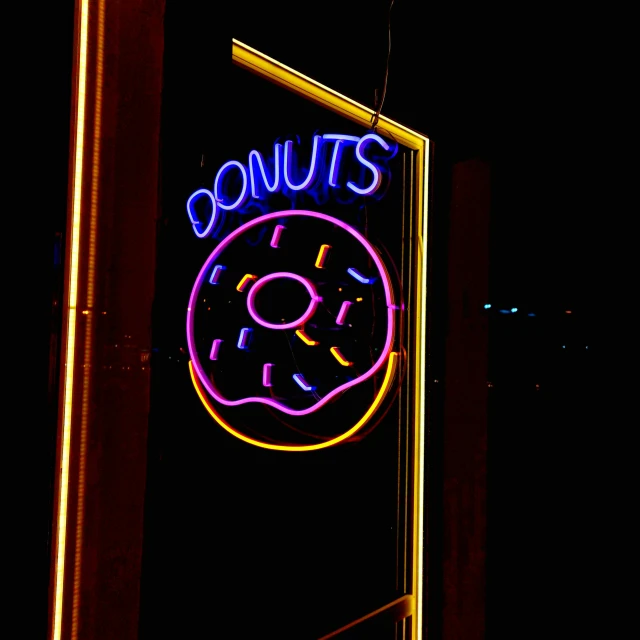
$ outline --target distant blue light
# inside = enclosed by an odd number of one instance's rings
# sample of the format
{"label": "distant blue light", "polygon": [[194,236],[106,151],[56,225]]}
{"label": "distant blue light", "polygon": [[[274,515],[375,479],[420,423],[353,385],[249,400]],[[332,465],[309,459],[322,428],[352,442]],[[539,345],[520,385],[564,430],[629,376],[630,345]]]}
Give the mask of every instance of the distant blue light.
{"label": "distant blue light", "polygon": [[528,313],[528,316],[531,317],[535,317],[535,313]]}
{"label": "distant blue light", "polygon": [[501,308],[500,313],[504,314],[508,314],[512,312],[510,310],[502,309]]}
{"label": "distant blue light", "polygon": [[515,313],[519,310],[518,309],[514,307],[514,308],[511,309],[512,314],[513,313]]}
{"label": "distant blue light", "polygon": [[562,348],[564,349],[567,347],[564,345],[562,345]]}
{"label": "distant blue light", "polygon": [[485,304],[484,307],[484,309],[489,309],[491,308],[491,304]]}

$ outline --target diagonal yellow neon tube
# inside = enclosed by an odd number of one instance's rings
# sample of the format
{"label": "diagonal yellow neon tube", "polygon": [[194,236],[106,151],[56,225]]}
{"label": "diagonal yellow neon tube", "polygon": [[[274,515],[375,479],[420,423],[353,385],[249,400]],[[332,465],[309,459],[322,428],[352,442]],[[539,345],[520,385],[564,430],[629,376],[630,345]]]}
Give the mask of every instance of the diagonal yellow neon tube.
{"label": "diagonal yellow neon tube", "polygon": [[338,361],[342,366],[351,366],[354,364],[348,360],[347,361],[336,346],[330,348],[330,351],[332,354]]}
{"label": "diagonal yellow neon tube", "polygon": [[296,330],[295,334],[306,344],[310,346],[314,346],[319,344],[319,342],[312,339],[308,336],[307,336],[305,332],[301,330]]}

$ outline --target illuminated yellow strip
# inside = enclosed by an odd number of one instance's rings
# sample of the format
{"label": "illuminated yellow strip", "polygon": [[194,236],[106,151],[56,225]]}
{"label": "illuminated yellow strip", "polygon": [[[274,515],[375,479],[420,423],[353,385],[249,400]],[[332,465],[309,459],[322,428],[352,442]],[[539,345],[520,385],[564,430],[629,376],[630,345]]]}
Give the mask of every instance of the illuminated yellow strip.
{"label": "illuminated yellow strip", "polygon": [[250,274],[246,274],[241,280],[237,286],[237,290],[241,292],[243,291],[245,287],[247,282],[250,280],[256,280],[258,276]]}
{"label": "illuminated yellow strip", "polygon": [[309,337],[302,331],[300,330],[296,330],[295,334],[306,344],[310,346],[314,346],[319,344],[319,342],[313,340]]}
{"label": "illuminated yellow strip", "polygon": [[223,420],[210,405],[201,388],[194,371],[192,361],[188,362],[192,381],[199,397],[207,410],[217,423],[234,436],[250,444],[267,449],[286,451],[306,451],[322,449],[335,445],[349,438],[365,425],[379,406],[390,385],[398,356],[397,352],[391,352],[389,358],[384,379],[377,395],[369,408],[362,418],[348,431],[333,439],[325,442],[311,445],[282,445],[268,444],[248,437],[237,431]]}
{"label": "illuminated yellow strip", "polygon": [[93,317],[95,298],[95,277],[98,209],[99,199],[102,105],[102,93],[104,50],[104,26],[105,0],[98,1],[97,23],[96,72],[93,135],[92,171],[91,182],[91,196],[87,266],[87,283],[86,310],[82,313],[87,315],[85,326],[84,347],[84,368],[79,452],[78,461],[78,478],[74,572],[72,610],[71,640],[77,640],[79,631],[79,622],[81,590],[83,537],[84,526],[86,466],[92,366]]}
{"label": "illuminated yellow strip", "polygon": [[320,248],[315,264],[316,268],[323,268],[325,258],[331,246],[326,244],[322,244]]}
{"label": "illuminated yellow strip", "polygon": [[[233,38],[232,45],[232,59],[234,63],[275,83],[292,92],[362,125],[369,127],[375,112],[371,109],[306,76],[241,42]],[[380,114],[377,128],[378,132],[412,149],[421,149],[428,138]]]}
{"label": "illuminated yellow strip", "polygon": [[73,194],[71,224],[71,234],[68,289],[68,312],[65,357],[64,398],[63,402],[62,435],[59,478],[56,557],[55,564],[55,587],[53,607],[53,623],[52,636],[53,640],[59,640],[61,635],[65,570],[65,560],[68,494],[69,484],[69,462],[71,438],[71,423],[73,403],[73,388],[79,259],[80,228],[82,201],[84,132],[85,122],[87,47],[88,35],[88,0],[80,0],[80,20],[75,151],[73,174]]}
{"label": "illuminated yellow strip", "polygon": [[332,347],[331,346],[330,351],[342,366],[352,366],[353,364],[354,363],[348,361],[343,357],[338,348],[339,347]]}
{"label": "illuminated yellow strip", "polygon": [[427,224],[429,153],[429,142],[425,141],[424,149],[417,156],[418,192],[422,197],[417,199],[418,213],[418,220],[422,222],[422,226],[418,228],[417,285],[418,297],[417,304],[419,311],[418,326],[419,340],[417,374],[419,391],[417,405],[417,431],[415,436],[414,475],[414,545],[413,592],[415,599],[415,612],[412,618],[413,630],[412,637],[422,640],[423,634],[423,617],[424,521],[424,458],[426,423],[426,331],[427,313],[426,304],[427,242]]}

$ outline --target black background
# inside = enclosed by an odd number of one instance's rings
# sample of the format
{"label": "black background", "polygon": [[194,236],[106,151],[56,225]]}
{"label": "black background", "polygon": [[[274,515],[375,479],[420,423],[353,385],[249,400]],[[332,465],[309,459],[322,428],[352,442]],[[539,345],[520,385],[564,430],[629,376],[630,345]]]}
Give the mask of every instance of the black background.
{"label": "black background", "polygon": [[[607,30],[588,9],[538,5],[505,6],[501,3],[426,3],[398,0],[391,11],[392,47],[383,113],[428,135],[437,144],[433,233],[443,239],[433,268],[446,266],[447,211],[452,164],[471,158],[486,159],[493,170],[489,291],[496,306],[531,308],[547,319],[535,328],[493,324],[490,368],[517,384],[534,365],[553,381],[554,394],[534,411],[526,407],[515,388],[503,395],[489,426],[489,477],[487,621],[496,630],[513,631],[510,623],[526,621],[536,627],[560,618],[567,626],[588,606],[598,613],[597,593],[601,586],[592,571],[602,563],[594,528],[608,513],[598,479],[595,428],[604,391],[603,372],[581,352],[577,360],[563,361],[557,338],[567,331],[565,309],[597,353],[603,341],[599,320],[608,285],[601,266],[611,253],[605,221],[609,204],[601,173],[612,160],[601,144],[612,124],[597,107],[610,94],[603,72]],[[166,12],[167,28],[183,30],[195,57],[208,46],[228,51],[233,36],[359,101],[373,106],[375,89],[382,90],[386,63],[388,2],[325,2],[319,3],[207,3],[208,19],[175,20],[171,2]],[[64,228],[67,187],[72,5],[43,8],[24,46],[34,57],[26,58],[12,102],[24,123],[14,158],[25,187],[37,188],[47,203],[27,247],[34,257],[30,270],[53,284],[54,234]],[[51,306],[48,294],[32,300],[19,285],[13,298],[34,311],[23,319],[32,355],[28,365],[39,407],[26,422],[38,430],[37,479],[28,491],[29,514],[37,514],[32,547],[40,561],[35,568],[33,607],[44,612],[48,580],[53,420],[47,399]],[[224,92],[213,73],[198,79],[205,98],[193,95],[194,109],[204,109]],[[181,15],[190,7],[200,17],[201,3],[182,3]],[[444,302],[446,286],[441,283],[434,295]],[[530,333],[544,349],[531,349]]]}

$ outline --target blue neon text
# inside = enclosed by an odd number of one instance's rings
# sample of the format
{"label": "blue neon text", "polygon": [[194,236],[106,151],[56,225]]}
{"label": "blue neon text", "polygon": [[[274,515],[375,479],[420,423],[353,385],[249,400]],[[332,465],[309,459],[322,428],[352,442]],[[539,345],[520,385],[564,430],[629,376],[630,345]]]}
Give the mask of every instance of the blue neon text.
{"label": "blue neon text", "polygon": [[195,234],[200,238],[213,236],[227,210],[241,213],[263,208],[272,195],[280,193],[293,199],[302,192],[312,196],[317,203],[326,202],[332,191],[342,204],[361,196],[376,196],[385,179],[388,185],[389,178],[388,161],[397,153],[397,144],[387,141],[373,132],[361,137],[330,133],[322,135],[314,135],[309,149],[300,144],[299,138],[274,143],[272,154],[266,157],[256,149],[249,152],[246,164],[233,160],[224,163],[218,170],[211,190],[203,188],[194,191],[187,201],[187,212]]}

